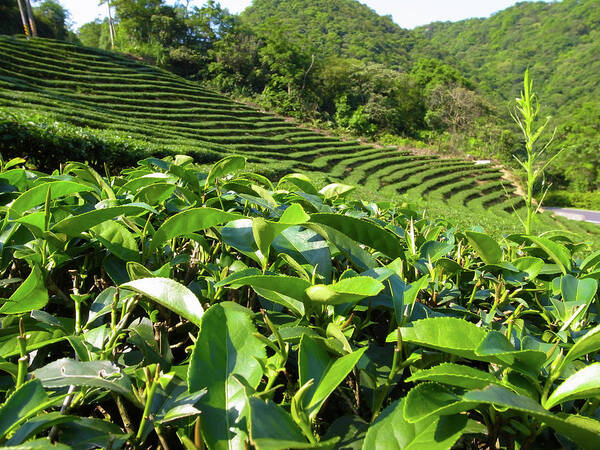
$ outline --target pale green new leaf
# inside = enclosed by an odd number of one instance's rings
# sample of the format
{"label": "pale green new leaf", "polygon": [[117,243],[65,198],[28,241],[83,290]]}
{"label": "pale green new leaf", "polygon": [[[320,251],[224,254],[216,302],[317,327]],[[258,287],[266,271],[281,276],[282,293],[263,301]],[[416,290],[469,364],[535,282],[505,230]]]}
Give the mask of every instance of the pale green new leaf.
{"label": "pale green new leaf", "polygon": [[570,400],[591,398],[600,395],[600,363],[593,363],[570,376],[560,385],[556,388],[544,403],[543,405],[547,410],[559,404]]}
{"label": "pale green new leaf", "polygon": [[[412,323],[410,327],[402,327],[400,330],[403,342],[410,342],[427,348],[431,348],[462,357],[470,359],[488,361],[488,358],[478,356],[475,351],[487,334],[487,331],[471,323],[461,319],[448,317],[436,317],[416,321]],[[396,330],[388,335],[386,342],[396,342],[398,336]]]}
{"label": "pale green new leaf", "polygon": [[359,276],[355,277],[347,278],[330,285],[317,285],[311,286],[306,289],[306,295],[312,302],[330,305],[335,305],[347,303],[355,303],[367,297],[375,296],[384,289],[384,285],[379,281],[367,276]]}

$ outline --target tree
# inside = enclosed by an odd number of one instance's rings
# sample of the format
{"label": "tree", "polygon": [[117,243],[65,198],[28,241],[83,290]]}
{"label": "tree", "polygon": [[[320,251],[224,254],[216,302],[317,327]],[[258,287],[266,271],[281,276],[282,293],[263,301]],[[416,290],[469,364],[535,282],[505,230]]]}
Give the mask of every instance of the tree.
{"label": "tree", "polygon": [[34,9],[38,18],[39,34],[42,37],[49,37],[61,40],[69,40],[70,34],[67,24],[69,16],[69,12],[55,0],[44,0],[39,6]]}

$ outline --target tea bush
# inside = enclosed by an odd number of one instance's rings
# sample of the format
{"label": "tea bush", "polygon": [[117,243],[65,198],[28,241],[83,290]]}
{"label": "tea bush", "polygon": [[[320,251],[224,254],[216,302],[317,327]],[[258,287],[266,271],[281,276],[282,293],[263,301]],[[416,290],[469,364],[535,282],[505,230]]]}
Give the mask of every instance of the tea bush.
{"label": "tea bush", "polygon": [[568,447],[595,448],[600,431],[598,412],[600,388],[598,282],[600,275],[600,251],[581,259],[573,256],[586,246],[567,233],[509,234],[499,242],[478,228],[458,229],[446,221],[427,218],[411,205],[347,200],[352,187],[335,182],[320,189],[305,175],[289,174],[276,183],[246,170],[243,156],[229,156],[202,173],[187,155],[165,159],[150,157],[118,175],[101,175],[86,164],[69,162],[59,171],[45,173],[24,169],[22,159],[2,160],[0,258],[2,305],[0,309],[0,438],[3,445],[24,448],[116,448],[373,448],[501,446],[509,448]]}

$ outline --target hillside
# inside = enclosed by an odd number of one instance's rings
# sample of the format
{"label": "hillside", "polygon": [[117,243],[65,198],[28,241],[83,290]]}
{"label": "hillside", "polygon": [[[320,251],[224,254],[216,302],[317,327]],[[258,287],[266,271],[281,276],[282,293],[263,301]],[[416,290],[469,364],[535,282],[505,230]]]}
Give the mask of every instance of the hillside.
{"label": "hillside", "polygon": [[[122,167],[149,155],[164,156],[186,153],[194,156],[196,161],[208,163],[230,154],[244,155],[255,170],[267,175],[302,172],[318,176],[325,183],[338,182],[358,186],[358,194],[364,198],[416,201],[437,214],[466,225],[480,224],[498,233],[519,231],[520,225],[512,215],[513,207],[522,208],[522,199],[514,195],[511,183],[504,179],[499,168],[459,158],[445,158],[393,148],[381,148],[355,141],[346,141],[301,127],[288,120],[264,113],[229,99],[170,73],[116,54],[45,39],[28,40],[0,36],[0,101],[3,136],[0,149],[5,157],[27,154],[32,162],[52,167],[71,159],[86,159],[101,167],[105,163]],[[539,222],[542,229],[560,227],[579,231],[584,235],[596,228],[586,224],[573,225],[561,219],[557,222],[543,215]]]}
{"label": "hillside", "polygon": [[[307,7],[299,7],[295,0],[262,0],[254,2],[241,16],[250,24],[270,22],[281,23],[293,32],[306,36],[320,55],[356,58],[367,61],[400,63],[400,70],[408,70],[420,61],[434,58],[460,70],[480,94],[494,104],[504,119],[504,128],[512,127],[507,106],[519,93],[525,69],[529,66],[545,115],[554,116],[551,125],[558,127],[555,149],[566,147],[570,149],[551,169],[554,182],[578,190],[594,190],[600,188],[600,161],[597,150],[600,146],[600,131],[597,120],[600,115],[600,35],[600,8],[597,0],[565,0],[558,2],[523,2],[499,12],[486,19],[472,19],[455,22],[433,23],[410,31],[401,29],[387,17],[381,17],[368,7],[354,0],[338,0],[316,3],[305,1]],[[370,44],[377,39],[377,47]]]}

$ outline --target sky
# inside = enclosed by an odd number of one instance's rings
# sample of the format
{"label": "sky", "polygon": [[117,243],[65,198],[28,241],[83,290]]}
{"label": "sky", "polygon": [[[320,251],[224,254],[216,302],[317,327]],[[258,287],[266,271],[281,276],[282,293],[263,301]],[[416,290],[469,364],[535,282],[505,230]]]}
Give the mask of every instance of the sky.
{"label": "sky", "polygon": [[[508,7],[518,2],[513,0],[361,0],[362,3],[366,4],[381,15],[391,15],[396,23],[404,28],[410,28],[436,21],[455,21],[467,18],[478,17],[487,17],[493,13]],[[106,16],[106,5],[98,6],[99,0],[58,0],[71,14],[71,20],[75,29],[83,24]],[[220,5],[233,13],[238,13],[251,4],[251,0],[219,0]],[[206,0],[192,0],[191,5],[201,6]],[[170,4],[175,2],[167,0]]]}

